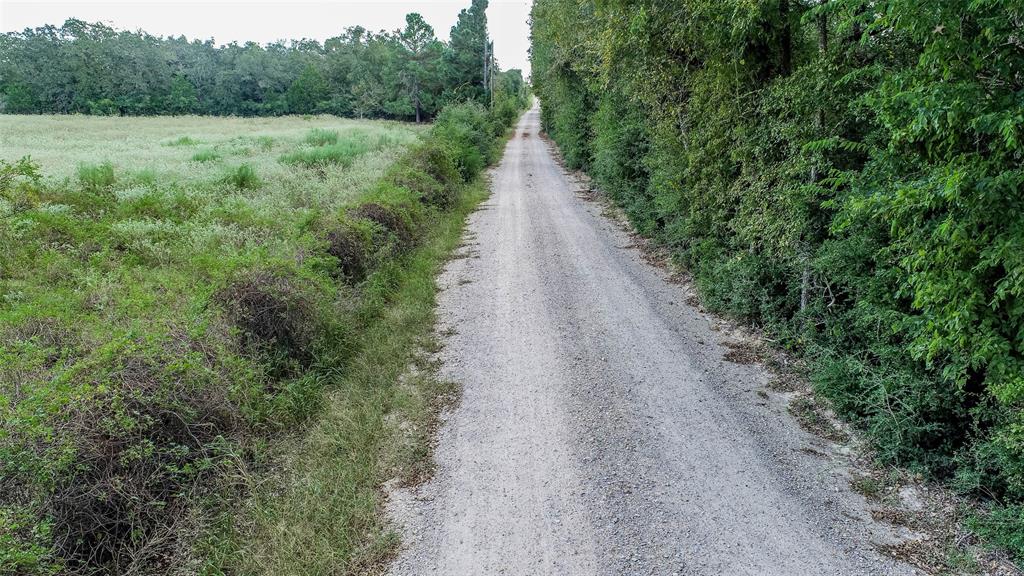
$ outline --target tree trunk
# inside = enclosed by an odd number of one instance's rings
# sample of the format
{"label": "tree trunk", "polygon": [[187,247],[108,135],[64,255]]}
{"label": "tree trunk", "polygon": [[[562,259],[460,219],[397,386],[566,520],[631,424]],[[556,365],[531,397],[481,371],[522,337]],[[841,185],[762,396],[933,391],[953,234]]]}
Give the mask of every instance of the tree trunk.
{"label": "tree trunk", "polygon": [[[809,303],[809,297],[811,276],[810,267],[810,249],[806,240],[802,244],[802,257],[804,261],[801,281],[800,312],[805,311]],[[828,46],[827,14],[822,13],[817,17],[818,39],[819,56],[824,59]],[[820,107],[816,113],[815,124],[817,136],[824,137],[825,113],[824,107]],[[812,163],[810,174],[810,183],[816,183],[819,177],[817,165]]]}
{"label": "tree trunk", "polygon": [[780,18],[782,22],[781,53],[781,57],[780,72],[782,76],[788,76],[792,70],[792,28],[790,22],[790,9],[789,0],[779,0],[779,8]]}

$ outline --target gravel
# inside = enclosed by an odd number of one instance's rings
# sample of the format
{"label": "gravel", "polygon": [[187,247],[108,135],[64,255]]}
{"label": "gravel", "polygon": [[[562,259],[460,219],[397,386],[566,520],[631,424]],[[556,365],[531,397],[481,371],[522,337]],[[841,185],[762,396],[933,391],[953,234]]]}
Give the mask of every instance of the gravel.
{"label": "gravel", "polygon": [[896,542],[892,529],[872,521],[864,499],[850,490],[845,460],[833,445],[802,430],[786,409],[784,396],[759,394],[771,376],[762,366],[729,363],[712,319],[686,303],[682,288],[643,258],[626,232],[601,214],[600,205],[582,200],[540,134],[538,108],[525,113],[493,178],[491,199],[471,218],[463,250],[441,275],[440,330],[447,335],[441,375],[462,385],[462,402],[443,417],[436,450],[437,470],[434,479],[416,488],[391,492],[390,511],[403,536],[403,549],[390,570],[395,575],[569,574],[650,575],[896,575],[916,572],[877,553],[876,545]]}

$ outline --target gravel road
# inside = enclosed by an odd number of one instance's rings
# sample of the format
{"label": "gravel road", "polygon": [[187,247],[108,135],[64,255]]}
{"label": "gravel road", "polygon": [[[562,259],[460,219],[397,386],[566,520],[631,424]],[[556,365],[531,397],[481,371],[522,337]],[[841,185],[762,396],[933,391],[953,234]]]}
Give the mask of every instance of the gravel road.
{"label": "gravel road", "polygon": [[872,521],[862,497],[850,491],[844,460],[830,444],[801,430],[778,395],[759,395],[770,377],[763,367],[726,362],[722,335],[706,315],[686,303],[683,290],[633,248],[629,234],[601,214],[601,205],[581,199],[540,134],[538,108],[525,113],[493,177],[493,195],[471,219],[462,252],[441,275],[440,328],[449,334],[443,354],[442,376],[462,384],[461,404],[443,416],[436,453],[437,473],[428,484],[390,494],[390,511],[403,535],[403,549],[390,569],[394,575],[627,575],[892,575],[916,573],[878,554],[874,544],[894,542],[892,530]]}

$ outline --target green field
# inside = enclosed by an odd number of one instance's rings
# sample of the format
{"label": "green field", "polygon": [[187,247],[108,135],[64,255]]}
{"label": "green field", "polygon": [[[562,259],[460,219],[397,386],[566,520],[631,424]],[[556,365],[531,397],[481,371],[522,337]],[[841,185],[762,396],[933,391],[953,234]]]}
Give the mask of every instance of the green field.
{"label": "green field", "polygon": [[[178,184],[214,189],[228,169],[246,163],[251,164],[267,185],[263,189],[263,196],[283,196],[285,192],[303,192],[295,196],[300,203],[305,194],[330,190],[329,197],[309,198],[313,202],[337,202],[372,183],[399,150],[425,129],[423,125],[381,121],[362,121],[328,116],[260,118],[208,117],[194,116],[116,117],[67,115],[2,115],[0,121],[0,158],[11,161],[27,155],[40,164],[43,173],[47,178],[76,180],[80,166],[110,161],[115,167],[119,190],[130,188],[132,184],[157,182],[161,185]],[[282,156],[316,147],[306,140],[315,132],[336,132],[341,141],[354,140],[383,146],[376,153],[363,156],[354,170],[342,165],[331,166],[312,181],[305,172],[279,160]]]}
{"label": "green field", "polygon": [[[336,566],[379,559],[393,543],[379,523],[377,488],[394,467],[402,452],[424,455],[423,446],[399,447],[382,425],[386,413],[405,410],[403,418],[425,418],[429,412],[430,392],[396,391],[394,377],[410,363],[419,337],[430,330],[434,272],[458,237],[462,219],[481,195],[475,179],[514,116],[493,117],[480,105],[461,105],[442,113],[430,130],[415,125],[318,117],[259,119],[181,117],[117,118],[65,116],[0,116],[0,446],[0,571],[29,574],[123,572],[143,567],[160,574],[167,562],[209,573],[240,564],[253,573],[311,564]],[[317,555],[293,534],[320,532]],[[308,493],[314,477],[334,494]],[[289,477],[301,469],[306,480]]]}

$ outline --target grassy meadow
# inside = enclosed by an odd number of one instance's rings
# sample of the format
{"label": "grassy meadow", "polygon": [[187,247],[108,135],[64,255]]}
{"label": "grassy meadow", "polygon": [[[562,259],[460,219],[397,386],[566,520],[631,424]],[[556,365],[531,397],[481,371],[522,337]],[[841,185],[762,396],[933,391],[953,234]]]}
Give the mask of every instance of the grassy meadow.
{"label": "grassy meadow", "polygon": [[[463,218],[482,196],[478,176],[514,115],[494,119],[479,105],[462,105],[440,114],[433,127],[321,117],[275,118],[0,116],[0,517],[0,573],[221,573],[232,566],[271,573],[290,563],[334,567],[381,558],[392,543],[380,521],[377,489],[407,452],[424,455],[423,444],[403,447],[398,429],[384,425],[386,415],[413,405],[405,418],[422,419],[431,405],[430,394],[395,387],[432,319],[433,274],[457,239]],[[312,558],[303,533],[325,554]]]}

